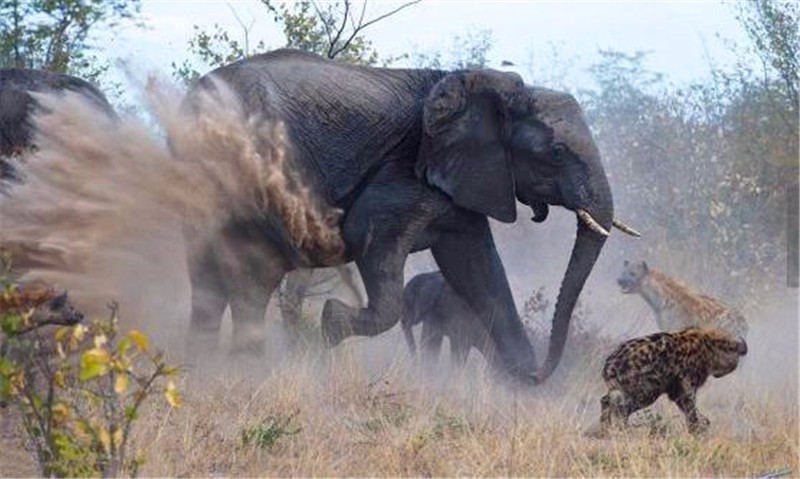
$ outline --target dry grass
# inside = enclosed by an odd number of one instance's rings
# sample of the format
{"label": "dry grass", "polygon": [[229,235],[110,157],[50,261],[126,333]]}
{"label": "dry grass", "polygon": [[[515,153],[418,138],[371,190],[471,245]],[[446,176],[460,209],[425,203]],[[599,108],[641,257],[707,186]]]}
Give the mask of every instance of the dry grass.
{"label": "dry grass", "polygon": [[[679,411],[662,398],[647,416],[639,417],[629,431],[601,441],[584,437],[582,433],[596,421],[602,389],[593,367],[585,367],[546,387],[528,391],[516,390],[488,379],[478,358],[473,356],[465,372],[421,377],[396,344],[397,334],[368,345],[364,342],[312,357],[288,360],[267,372],[262,364],[237,362],[237,367],[198,368],[186,375],[182,388],[185,394],[183,408],[173,411],[159,405],[146,412],[136,432],[136,446],[148,459],[141,473],[148,476],[720,476],[755,476],[771,471],[787,469],[798,473],[798,422],[796,377],[766,387],[758,382],[759,375],[745,368],[726,378],[711,381],[700,394],[700,407],[713,422],[710,435],[698,439],[687,434]],[[3,444],[2,476],[36,474],[19,451],[9,450],[10,440]],[[242,440],[244,431],[259,431],[268,439],[260,445]],[[385,347],[382,365],[369,360],[381,346]]]}

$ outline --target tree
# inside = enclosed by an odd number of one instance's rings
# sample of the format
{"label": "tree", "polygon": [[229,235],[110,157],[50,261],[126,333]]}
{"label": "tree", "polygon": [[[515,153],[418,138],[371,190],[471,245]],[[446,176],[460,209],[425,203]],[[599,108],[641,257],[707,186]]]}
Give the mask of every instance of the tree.
{"label": "tree", "polygon": [[[707,284],[723,285],[723,296],[758,298],[780,286],[785,263],[787,235],[784,192],[796,183],[796,157],[796,124],[790,131],[777,106],[788,109],[787,91],[747,69],[715,70],[709,80],[679,87],[667,85],[662,76],[645,68],[646,55],[641,53],[601,52],[600,59],[590,70],[595,79],[596,88],[579,92],[612,180],[617,208],[646,232],[650,241],[636,245],[639,255],[666,264],[702,287]],[[723,277],[737,280],[718,281]]]}
{"label": "tree", "polygon": [[[739,57],[754,57],[760,60],[764,76],[755,75],[749,67],[740,62],[738,70],[750,75],[723,76],[728,85],[733,85],[739,92],[737,104],[731,110],[732,119],[742,124],[739,147],[752,164],[776,178],[774,185],[781,185],[784,195],[771,209],[785,211],[785,219],[779,229],[785,230],[787,286],[800,287],[800,253],[797,248],[800,237],[798,218],[800,211],[800,198],[798,180],[799,161],[798,142],[800,115],[800,6],[795,2],[767,0],[749,0],[737,4],[737,18],[751,41],[744,49],[747,54]],[[782,203],[784,208],[777,207]]]}
{"label": "tree", "polygon": [[139,0],[0,0],[0,68],[34,68],[75,75],[90,80],[96,80],[109,67],[97,59],[98,47],[91,42],[91,34],[103,28],[113,28],[121,23],[134,20],[139,12]]}
{"label": "tree", "polygon": [[737,18],[750,39],[749,52],[753,53],[761,62],[768,79],[775,82],[785,98],[789,103],[791,115],[796,118],[800,113],[798,106],[798,93],[800,89],[800,5],[794,2],[777,2],[773,0],[749,0],[736,4],[738,11]]}
{"label": "tree", "polygon": [[[373,65],[379,62],[378,53],[364,34],[365,29],[419,2],[414,0],[373,18],[366,19],[367,0],[362,3],[360,9],[356,9],[350,0],[322,3],[308,0],[276,6],[272,0],[261,0],[265,12],[282,31],[285,39],[284,47],[295,48],[354,64]],[[194,35],[189,42],[189,50],[197,60],[213,68],[233,62],[267,49],[263,39],[251,46],[252,22],[246,25],[232,8],[241,30],[240,40],[218,24],[214,25],[209,33],[198,25],[194,26]],[[195,81],[200,75],[194,61],[186,60],[179,66],[173,63],[176,77],[187,82]]]}
{"label": "tree", "polygon": [[492,31],[487,29],[469,31],[464,36],[458,35],[453,38],[447,55],[443,55],[441,51],[427,52],[418,52],[404,56],[411,61],[413,66],[420,68],[445,69],[450,70],[487,68],[489,64],[489,55],[494,45]]}

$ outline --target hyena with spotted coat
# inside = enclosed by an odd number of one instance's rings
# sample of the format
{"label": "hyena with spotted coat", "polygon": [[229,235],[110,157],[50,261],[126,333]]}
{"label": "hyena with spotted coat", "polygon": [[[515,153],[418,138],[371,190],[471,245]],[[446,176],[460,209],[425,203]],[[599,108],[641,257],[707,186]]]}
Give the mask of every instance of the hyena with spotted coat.
{"label": "hyena with spotted coat", "polygon": [[711,422],[696,409],[696,392],[712,374],[717,379],[736,370],[740,357],[747,354],[747,345],[743,337],[735,338],[722,330],[691,328],[679,332],[655,334],[627,341],[610,354],[604,363],[603,376],[608,392],[601,400],[601,418],[599,435],[604,435],[610,426],[626,426],[628,417],[633,413],[654,403],[664,393],[684,412],[690,433],[704,432]]}
{"label": "hyena with spotted coat", "polygon": [[623,293],[628,294],[639,293],[655,312],[658,326],[662,331],[679,331],[689,327],[710,328],[717,328],[728,332],[735,337],[747,338],[748,326],[742,314],[719,300],[694,290],[684,283],[650,267],[645,262],[631,263],[625,260],[623,271],[618,281]]}

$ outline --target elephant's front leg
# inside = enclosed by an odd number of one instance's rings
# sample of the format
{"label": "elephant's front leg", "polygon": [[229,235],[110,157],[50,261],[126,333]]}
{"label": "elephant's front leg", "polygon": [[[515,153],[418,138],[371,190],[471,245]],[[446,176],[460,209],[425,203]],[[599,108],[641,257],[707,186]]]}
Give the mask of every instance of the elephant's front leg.
{"label": "elephant's front leg", "polygon": [[[449,285],[467,302],[489,332],[506,372],[523,381],[530,381],[536,369],[536,364],[533,349],[517,312],[503,266],[495,247],[488,222],[485,217],[464,212],[464,217],[457,225],[442,232],[432,250],[434,257]],[[465,322],[469,318],[460,318]]]}
{"label": "elephant's front leg", "polygon": [[431,208],[424,204],[424,199],[429,193],[417,181],[409,180],[405,182],[380,183],[367,187],[349,211],[342,230],[348,249],[354,257],[366,289],[368,301],[367,308],[354,308],[336,299],[330,299],[325,304],[322,315],[322,334],[329,345],[335,346],[351,335],[374,336],[386,331],[398,323],[403,313],[403,270],[406,259],[420,233],[427,225],[434,214]]}
{"label": "elephant's front leg", "polygon": [[352,307],[337,299],[326,300],[322,315],[322,333],[329,345],[335,346],[351,335],[364,336],[374,336],[386,331],[395,325],[401,318],[402,308],[403,269],[406,255],[396,250],[381,255],[377,251],[356,262],[365,281],[369,301],[367,308],[358,308]]}

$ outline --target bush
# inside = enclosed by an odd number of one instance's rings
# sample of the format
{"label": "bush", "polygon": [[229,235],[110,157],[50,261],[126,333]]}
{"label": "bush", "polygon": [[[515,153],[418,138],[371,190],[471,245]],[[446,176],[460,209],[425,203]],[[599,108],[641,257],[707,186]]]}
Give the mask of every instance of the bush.
{"label": "bush", "polygon": [[[120,336],[117,305],[111,305],[108,319],[70,326],[29,328],[34,309],[21,313],[7,309],[0,312],[3,333],[0,337],[0,399],[6,407],[10,406],[18,410],[27,441],[35,453],[42,476],[70,477],[135,475],[144,458],[128,456],[130,433],[142,406],[152,396],[160,392],[171,407],[180,406],[180,398],[172,379],[180,369],[167,365],[162,352],[152,352],[147,335],[135,330]],[[20,292],[6,283],[4,294],[11,300]]]}
{"label": "bush", "polygon": [[281,415],[268,417],[259,424],[242,430],[242,441],[245,446],[251,445],[263,449],[271,449],[280,439],[284,437],[298,434],[303,429],[291,425],[297,414],[297,412],[287,416]]}

